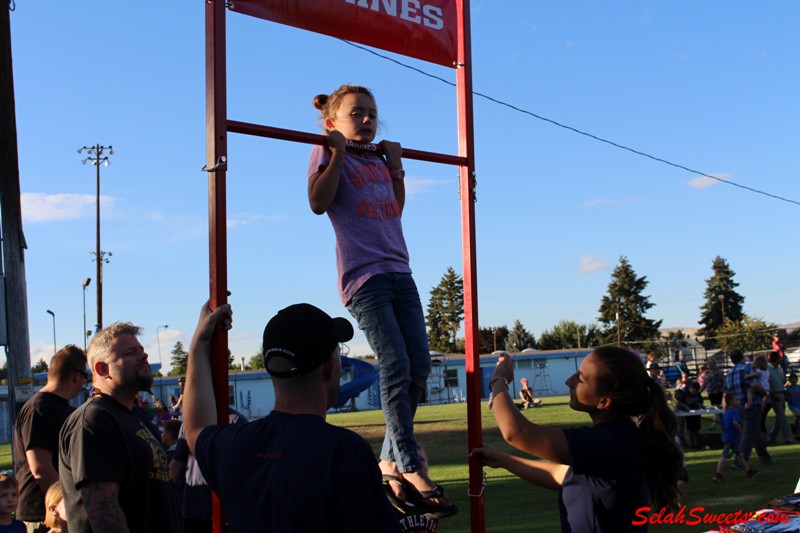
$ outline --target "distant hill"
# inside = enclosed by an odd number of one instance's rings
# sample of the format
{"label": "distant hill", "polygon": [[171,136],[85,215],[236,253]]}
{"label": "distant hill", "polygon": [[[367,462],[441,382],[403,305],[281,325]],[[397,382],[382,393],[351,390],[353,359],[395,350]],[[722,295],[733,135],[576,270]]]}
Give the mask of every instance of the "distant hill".
{"label": "distant hill", "polygon": [[689,336],[692,337],[696,336],[697,332],[700,329],[696,327],[668,327],[666,328],[660,328],[659,331],[663,337],[663,335],[670,334],[679,330],[683,332],[685,336]]}
{"label": "distant hill", "polygon": [[[675,332],[679,330],[683,332],[687,336],[693,337],[697,335],[697,331],[701,328],[693,327],[667,327],[665,328],[660,328],[659,331],[662,336]],[[800,328],[800,322],[794,322],[792,323],[782,324],[777,327],[780,329],[784,329],[790,332],[796,329]]]}

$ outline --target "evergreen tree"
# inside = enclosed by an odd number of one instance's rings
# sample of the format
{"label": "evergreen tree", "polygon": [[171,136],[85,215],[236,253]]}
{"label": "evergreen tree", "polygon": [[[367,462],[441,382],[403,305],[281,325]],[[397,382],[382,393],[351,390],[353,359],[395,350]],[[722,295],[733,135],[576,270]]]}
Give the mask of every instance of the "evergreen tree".
{"label": "evergreen tree", "polygon": [[505,349],[510,352],[520,352],[527,348],[535,348],[536,346],[535,338],[532,333],[527,331],[519,320],[515,320],[514,324],[508,334],[505,344]]}
{"label": "evergreen tree", "polygon": [[712,264],[712,276],[705,281],[707,285],[704,294],[705,303],[700,307],[701,315],[699,322],[703,327],[697,333],[705,338],[704,344],[708,349],[719,345],[715,338],[719,330],[727,321],[738,322],[744,317],[743,308],[744,297],[737,293],[735,289],[739,284],[733,280],[735,273],[731,269],[728,263],[724,258],[716,256]]}
{"label": "evergreen tree", "polygon": [[188,357],[188,352],[185,351],[181,341],[177,341],[172,351],[171,364],[172,368],[169,373],[170,376],[178,375],[182,375],[186,373],[186,369]]}
{"label": "evergreen tree", "polygon": [[734,349],[741,349],[744,353],[763,350],[770,350],[773,336],[777,328],[777,324],[769,323],[758,317],[749,317],[745,313],[739,321],[726,320],[717,330],[717,343],[720,348],[726,351],[730,351]]}
{"label": "evergreen tree", "polygon": [[479,328],[479,353],[491,353],[496,350],[504,349],[506,343],[506,339],[509,333],[508,327],[504,325],[497,327],[483,327]]}
{"label": "evergreen tree", "polygon": [[463,319],[464,306],[463,293],[463,281],[461,276],[456,274],[452,267],[448,267],[439,284],[431,290],[426,319],[430,349],[444,353],[456,351],[456,335]]}
{"label": "evergreen tree", "polygon": [[43,358],[39,358],[41,359],[33,366],[31,370],[33,375],[34,374],[42,372],[47,372],[48,370],[48,366],[46,362],[45,362]]}
{"label": "evergreen tree", "polygon": [[600,342],[598,327],[594,324],[580,324],[576,322],[567,320],[563,320],[554,326],[552,330],[546,330],[540,336],[538,342],[539,349],[544,350],[550,350],[599,346]]}
{"label": "evergreen tree", "polygon": [[601,342],[605,344],[615,344],[620,340],[624,343],[641,343],[642,349],[649,349],[648,341],[654,342],[659,339],[659,328],[662,320],[654,321],[645,317],[645,313],[656,304],[649,303],[649,297],[642,294],[648,284],[646,276],[638,277],[626,257],[622,256],[612,274],[612,278],[608,288],[608,294],[603,296],[599,310],[599,321],[605,328],[600,335]]}

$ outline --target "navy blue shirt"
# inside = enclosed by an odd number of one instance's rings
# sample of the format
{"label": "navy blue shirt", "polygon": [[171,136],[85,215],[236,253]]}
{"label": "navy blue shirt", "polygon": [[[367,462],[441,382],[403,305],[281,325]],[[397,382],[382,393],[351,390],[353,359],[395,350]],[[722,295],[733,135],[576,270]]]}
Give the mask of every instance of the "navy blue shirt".
{"label": "navy blue shirt", "polygon": [[636,509],[649,506],[649,494],[644,475],[644,451],[638,429],[632,420],[624,418],[588,427],[563,430],[569,445],[572,464],[567,473],[559,491],[559,506],[563,532],[603,532],[616,533],[632,531],[638,532],[647,531],[647,526],[633,526],[631,521],[639,519],[636,515]]}
{"label": "navy blue shirt", "polygon": [[266,417],[246,424],[207,427],[198,435],[195,457],[202,473],[209,485],[219,496],[225,510],[230,532],[274,531],[283,533],[362,532],[399,532],[399,525],[382,487],[380,473],[373,451],[364,439],[352,431],[328,424],[321,416],[309,414],[290,414],[274,411]]}

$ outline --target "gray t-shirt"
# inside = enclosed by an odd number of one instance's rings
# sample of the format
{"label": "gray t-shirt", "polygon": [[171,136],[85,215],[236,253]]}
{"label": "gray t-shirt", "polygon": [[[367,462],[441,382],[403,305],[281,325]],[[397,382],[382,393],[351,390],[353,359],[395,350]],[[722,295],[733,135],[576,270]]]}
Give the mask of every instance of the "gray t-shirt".
{"label": "gray t-shirt", "polygon": [[[402,230],[400,208],[394,195],[393,183],[384,160],[380,156],[371,153],[357,154],[346,153],[340,180],[336,195],[327,210],[336,235],[336,254],[340,296],[345,306],[358,289],[373,275],[387,273],[411,273],[407,249]],[[308,172],[309,177],[326,167],[331,157],[331,151],[321,146],[315,146],[310,157]]]}

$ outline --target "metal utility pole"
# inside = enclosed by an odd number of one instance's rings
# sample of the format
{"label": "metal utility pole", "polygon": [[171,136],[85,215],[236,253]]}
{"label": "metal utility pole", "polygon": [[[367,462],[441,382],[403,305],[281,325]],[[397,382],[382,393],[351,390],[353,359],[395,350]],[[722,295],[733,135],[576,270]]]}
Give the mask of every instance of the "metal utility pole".
{"label": "metal utility pole", "polygon": [[25,264],[24,252],[27,247],[22,228],[18,151],[13,77],[9,5],[6,1],[0,7],[0,217],[2,223],[2,245],[3,275],[5,283],[5,299],[0,305],[6,305],[7,328],[1,328],[6,334],[6,355],[9,366],[9,378],[8,387],[10,412],[9,417],[11,423],[15,423],[17,410],[15,389],[25,380],[30,380],[30,352]]}
{"label": "metal utility pole", "polygon": [[89,156],[81,162],[85,164],[89,162],[96,166],[96,251],[92,253],[95,255],[96,269],[96,292],[97,322],[95,326],[95,332],[99,332],[103,326],[102,313],[103,263],[108,263],[109,259],[105,258],[106,253],[109,257],[113,254],[101,250],[100,225],[100,167],[102,163],[105,167],[110,164],[108,156],[102,156],[107,149],[110,156],[114,154],[112,146],[102,146],[99,143],[93,146],[84,146],[77,150],[79,154],[86,150]]}

